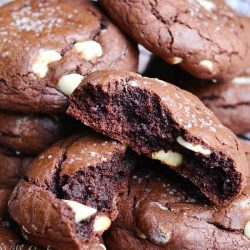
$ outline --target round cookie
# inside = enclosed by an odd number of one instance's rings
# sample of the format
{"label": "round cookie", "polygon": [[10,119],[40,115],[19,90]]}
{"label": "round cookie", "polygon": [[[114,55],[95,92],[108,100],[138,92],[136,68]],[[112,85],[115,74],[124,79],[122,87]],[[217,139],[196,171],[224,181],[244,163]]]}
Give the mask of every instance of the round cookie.
{"label": "round cookie", "polygon": [[[130,179],[128,192],[123,196],[121,201],[118,205],[119,215],[117,219],[112,225],[106,236],[106,242],[109,250],[115,250],[141,250],[145,249],[156,250],[162,249],[175,250],[202,250],[206,249],[227,250],[250,249],[250,178],[248,178],[248,184],[241,195],[236,199],[226,206],[218,207],[214,206],[204,197],[186,180],[167,169],[165,169],[155,163],[151,163],[152,167],[148,169],[149,161],[138,167]],[[250,164],[250,146],[248,146],[249,162]]]}
{"label": "round cookie", "polygon": [[101,237],[102,233],[109,228],[111,223],[117,216],[117,210],[116,205],[120,196],[126,188],[129,175],[133,169],[134,161],[130,152],[126,150],[126,146],[107,138],[92,132],[89,132],[82,135],[76,135],[62,141],[43,152],[32,164],[24,178],[19,183],[14,190],[9,202],[9,211],[11,216],[19,225],[25,238],[30,242],[43,246],[50,246],[56,249],[101,249],[105,248],[97,237]]}
{"label": "round cookie", "polygon": [[68,104],[68,96],[76,86],[71,84],[72,79],[78,81],[91,72],[100,69],[114,68],[137,71],[138,54],[137,49],[102,13],[92,1],[84,0],[67,1],[55,0],[51,1],[29,0],[19,0],[0,6],[0,109],[24,112],[59,113],[64,111]]}
{"label": "round cookie", "polygon": [[0,189],[0,248],[1,250],[14,249],[19,250],[17,249],[24,250],[38,250],[39,248],[32,246],[25,241],[21,236],[15,224],[10,219],[7,210],[7,205],[11,190],[7,189]]}
{"label": "round cookie", "polygon": [[19,154],[16,153],[6,149],[0,146],[0,188],[5,187],[14,187],[21,178],[25,173],[33,159],[33,157]]}
{"label": "round cookie", "polygon": [[182,0],[159,0],[155,1],[147,0],[137,0],[132,3],[128,1],[110,0],[99,0],[100,3],[117,24],[135,40],[157,55],[161,57],[170,64],[178,64],[184,69],[197,77],[207,79],[220,79],[231,78],[241,73],[246,66],[247,61],[246,57],[250,55],[246,37],[248,31],[235,11],[228,6],[223,0],[194,0],[190,1]]}
{"label": "round cookie", "polygon": [[222,82],[203,80],[194,77],[180,69],[173,66],[169,66],[163,61],[157,58],[153,58],[149,64],[147,70],[143,73],[147,76],[152,77],[158,77],[163,80],[165,80],[193,93],[208,107],[223,124],[237,134],[242,134],[250,132],[250,121],[248,117],[250,110],[250,98],[249,94],[250,90],[250,68],[248,68],[239,76],[231,80]]}
{"label": "round cookie", "polygon": [[[71,118],[60,116],[37,115],[30,115],[19,113],[15,113],[0,111],[0,145],[9,148],[13,151],[17,151],[23,154],[36,155],[40,153],[51,145],[58,141],[63,137],[65,137],[73,131],[79,130],[81,125],[77,125]],[[83,129],[82,125],[81,129]]]}
{"label": "round cookie", "polygon": [[70,97],[70,105],[67,113],[86,125],[127,145],[138,153],[160,161],[192,181],[210,199],[218,204],[228,202],[240,194],[245,185],[248,172],[246,157],[235,135],[220,122],[208,108],[194,95],[171,84],[156,79],[146,78],[134,73],[111,70],[106,70],[93,73],[86,77]]}

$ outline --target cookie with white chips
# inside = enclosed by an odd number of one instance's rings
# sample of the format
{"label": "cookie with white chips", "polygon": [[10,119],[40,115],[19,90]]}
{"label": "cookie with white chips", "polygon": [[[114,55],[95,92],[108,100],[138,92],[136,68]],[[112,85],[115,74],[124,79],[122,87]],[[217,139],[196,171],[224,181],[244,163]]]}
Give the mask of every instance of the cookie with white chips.
{"label": "cookie with white chips", "polygon": [[247,43],[247,36],[248,30],[235,11],[228,6],[223,0],[137,0],[133,1],[107,0],[99,0],[100,4],[104,7],[109,16],[126,32],[136,41],[155,54],[161,57],[170,64],[177,64],[184,69],[198,78],[211,79],[219,79],[232,78],[240,74],[246,66],[247,62],[246,57],[249,53],[249,47]]}
{"label": "cookie with white chips", "polygon": [[[106,236],[106,240],[108,249],[113,250],[119,249],[122,250],[141,250],[145,249],[156,250],[162,249],[175,250],[201,250],[208,249],[227,250],[250,249],[250,178],[248,178],[248,183],[240,196],[229,204],[225,206],[217,207],[211,204],[205,197],[201,196],[199,192],[191,183],[172,172],[154,163],[150,163],[147,161],[135,170],[129,182],[129,188],[127,193],[123,197],[122,202],[118,203],[119,214],[118,218],[112,225]],[[246,153],[250,156],[250,146],[245,144]]]}
{"label": "cookie with white chips", "polygon": [[127,150],[126,146],[103,136],[91,132],[87,132],[81,135],[76,135],[62,141],[48,149],[34,160],[27,173],[14,190],[9,201],[9,211],[11,216],[19,225],[27,241],[40,246],[50,246],[54,249],[72,249],[76,250],[91,249],[106,249],[100,242],[101,235],[110,227],[112,221],[116,218],[118,214],[116,204],[127,185],[128,176],[133,169],[134,164],[134,160],[131,152]]}
{"label": "cookie with white chips", "polygon": [[228,202],[238,196],[244,188],[248,171],[246,158],[244,152],[235,135],[221,123],[207,107],[195,96],[169,83],[155,79],[143,77],[134,73],[109,70],[92,73],[86,77],[70,97],[70,105],[67,113],[86,125],[127,145],[140,154],[146,155],[163,163],[189,179],[208,197],[217,204]]}
{"label": "cookie with white chips", "polygon": [[65,111],[68,104],[68,97],[86,74],[99,69],[105,69],[112,68],[136,71],[138,56],[137,49],[104,15],[92,1],[84,0],[68,1],[56,0],[49,1],[31,0],[17,0],[0,6],[0,109],[24,112],[58,113]]}

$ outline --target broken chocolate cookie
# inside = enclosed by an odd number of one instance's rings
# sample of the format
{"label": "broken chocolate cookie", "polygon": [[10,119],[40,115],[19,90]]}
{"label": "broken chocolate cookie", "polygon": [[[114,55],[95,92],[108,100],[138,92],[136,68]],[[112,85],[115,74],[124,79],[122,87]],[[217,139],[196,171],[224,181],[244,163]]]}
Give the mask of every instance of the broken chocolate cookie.
{"label": "broken chocolate cookie", "polygon": [[53,146],[40,155],[32,164],[24,178],[19,182],[12,195],[9,202],[9,211],[12,218],[19,224],[23,234],[29,242],[42,246],[50,246],[56,249],[90,249],[103,248],[99,238],[105,230],[109,228],[112,222],[117,216],[117,209],[116,204],[127,185],[128,177],[133,168],[134,161],[130,151],[126,149],[126,146],[107,138],[92,132],[89,132],[82,135],[73,136]]}
{"label": "broken chocolate cookie", "polygon": [[135,73],[108,70],[93,73],[83,80],[81,84],[74,92],[70,99],[70,106],[67,113],[78,120],[100,132],[113,138],[130,147],[138,153],[146,155],[163,163],[189,179],[208,197],[217,204],[228,202],[238,196],[244,188],[248,171],[246,158],[244,152],[235,135],[220,122],[208,108],[194,95],[170,84],[156,79],[145,78]]}

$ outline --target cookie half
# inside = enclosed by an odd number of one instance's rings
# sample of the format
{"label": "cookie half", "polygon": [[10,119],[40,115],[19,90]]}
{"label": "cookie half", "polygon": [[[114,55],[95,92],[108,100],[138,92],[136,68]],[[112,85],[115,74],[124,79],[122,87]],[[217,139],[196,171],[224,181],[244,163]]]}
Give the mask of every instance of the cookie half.
{"label": "cookie half", "polygon": [[161,57],[170,64],[177,64],[190,73],[197,77],[207,79],[220,79],[231,78],[240,74],[244,69],[248,62],[245,58],[249,55],[249,48],[247,38],[248,29],[241,20],[236,12],[232,9],[222,0],[196,0],[192,1],[180,0],[159,0],[155,1],[147,0],[126,1],[112,0],[101,0],[99,1],[111,18],[126,32],[135,40],[157,55]]}
{"label": "cookie half", "polygon": [[245,155],[236,137],[230,130],[223,126],[210,110],[205,107],[197,97],[168,83],[155,79],[145,78],[133,73],[108,70],[96,72],[84,79],[82,83],[74,92],[70,99],[70,106],[67,112],[73,117],[96,130],[113,138],[130,147],[138,153],[146,155],[162,162],[190,180],[201,189],[204,194],[217,204],[228,202],[240,194],[245,185],[248,169]]}
{"label": "cookie half", "polygon": [[[136,169],[131,178],[129,184],[129,190],[123,197],[122,202],[118,203],[119,215],[117,219],[112,225],[106,236],[106,242],[109,249],[114,250],[119,249],[124,250],[128,249],[133,250],[147,249],[154,250],[164,249],[173,250],[180,250],[184,249],[191,250],[216,249],[225,250],[230,249],[234,250],[250,248],[250,178],[248,178],[248,183],[240,196],[229,204],[225,206],[218,207],[214,206],[204,197],[200,193],[191,183],[167,169],[164,169],[155,163],[149,163],[148,161]],[[248,144],[248,155],[250,152],[250,147]]]}
{"label": "cookie half", "polygon": [[95,70],[112,68],[137,71],[138,52],[136,47],[110,22],[93,2],[89,0],[63,1],[58,0],[50,1],[30,0],[32,1],[17,0],[0,7],[0,109],[25,112],[58,113],[64,112],[68,104],[68,96],[85,75]]}
{"label": "cookie half", "polygon": [[117,216],[117,209],[116,204],[120,196],[126,188],[129,175],[133,168],[134,162],[125,146],[117,142],[94,133],[88,133],[83,135],[71,137],[53,146],[43,153],[35,160],[24,178],[19,182],[12,195],[9,202],[9,211],[11,216],[19,225],[27,240],[32,243],[43,246],[50,246],[56,249],[93,249],[103,247],[99,238],[105,230],[109,228],[112,222]]}

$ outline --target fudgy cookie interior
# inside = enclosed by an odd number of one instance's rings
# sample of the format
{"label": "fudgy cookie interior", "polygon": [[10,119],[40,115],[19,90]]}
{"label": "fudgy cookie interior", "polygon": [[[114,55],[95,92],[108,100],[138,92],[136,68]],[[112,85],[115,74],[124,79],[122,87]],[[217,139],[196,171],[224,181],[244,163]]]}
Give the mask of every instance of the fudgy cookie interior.
{"label": "fudgy cookie interior", "polygon": [[[196,185],[211,199],[217,203],[225,202],[231,199],[239,192],[241,180],[241,174],[236,171],[233,166],[232,160],[221,152],[217,153],[213,152],[209,155],[205,155],[192,151],[180,146],[176,141],[177,137],[182,137],[197,144],[202,145],[202,141],[196,141],[182,129],[180,129],[167,110],[161,109],[161,101],[159,97],[148,90],[122,83],[113,81],[110,85],[110,89],[115,86],[111,95],[105,92],[101,86],[85,82],[71,97],[71,104],[68,110],[68,114],[97,130],[120,141],[134,149],[137,153],[149,155],[162,149],[166,152],[171,149],[183,155],[184,161],[182,165],[175,168],[175,170],[191,180]],[[126,86],[121,90],[118,84]],[[132,79],[127,79],[128,83]]]}
{"label": "fudgy cookie interior", "polygon": [[63,176],[58,184],[57,196],[62,199],[76,201],[87,206],[97,209],[98,213],[94,216],[77,224],[77,232],[81,237],[86,238],[92,235],[94,219],[98,215],[106,215],[113,220],[117,215],[116,201],[126,188],[129,174],[132,169],[130,159],[129,152],[122,160],[118,154],[114,154],[112,158],[109,161],[101,163],[94,167],[89,167],[84,170],[77,171],[73,176]]}
{"label": "fudgy cookie interior", "polygon": [[[43,245],[61,246],[64,241],[68,243],[72,240],[77,239],[77,242],[84,242],[92,244],[96,237],[100,237],[105,230],[107,230],[111,223],[118,215],[116,204],[126,188],[128,183],[128,179],[134,165],[134,161],[133,152],[123,145],[106,137],[88,131],[83,135],[75,136],[71,137],[47,150],[35,160],[23,180],[19,184],[12,199],[10,207],[12,212],[14,206],[26,206],[27,200],[32,204],[31,207],[27,207],[27,213],[32,214],[30,221],[34,218],[39,220],[26,225],[30,242],[38,242]],[[70,226],[72,232],[68,239],[62,236],[67,232],[61,232],[60,227],[49,222],[45,223],[47,228],[52,228],[50,232],[43,232],[42,228],[33,231],[29,224],[36,224],[40,225],[40,217],[47,216],[46,212],[42,215],[37,210],[41,209],[39,206],[40,199],[47,201],[48,197],[52,197],[50,203],[55,207],[59,206],[63,213],[59,212],[60,216],[60,220]],[[13,218],[20,223],[18,224],[25,225],[22,212],[18,218]],[[51,237],[51,231],[58,235],[56,239]],[[33,195],[41,197],[39,199],[33,198]],[[31,195],[26,191],[32,189]],[[33,210],[33,204],[38,208]],[[44,211],[51,211],[47,207]],[[44,198],[46,192],[46,198]]]}

